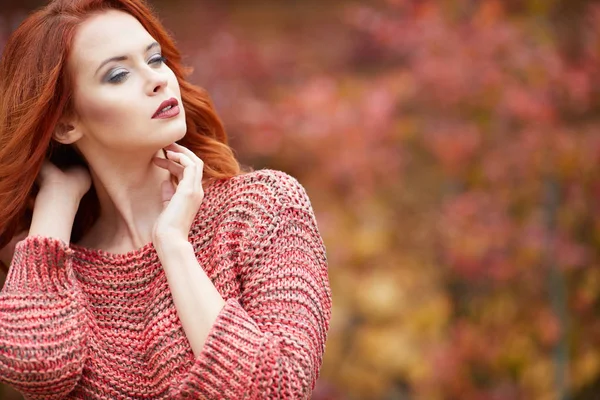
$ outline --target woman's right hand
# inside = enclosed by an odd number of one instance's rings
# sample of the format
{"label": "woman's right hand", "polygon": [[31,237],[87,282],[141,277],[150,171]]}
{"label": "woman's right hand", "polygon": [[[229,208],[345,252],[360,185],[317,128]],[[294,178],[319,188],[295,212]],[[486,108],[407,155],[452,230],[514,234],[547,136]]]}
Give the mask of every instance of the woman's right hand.
{"label": "woman's right hand", "polygon": [[91,187],[91,178],[89,173],[84,167],[76,166],[63,171],[46,159],[37,178],[40,189],[35,200],[34,210],[30,229],[16,233],[9,243],[0,250],[0,261],[9,266],[12,260],[16,243],[24,239],[29,235],[40,235],[60,238],[68,243],[74,220],[80,200]]}
{"label": "woman's right hand", "polygon": [[40,192],[45,192],[58,193],[70,196],[74,200],[79,201],[91,187],[91,177],[87,169],[81,166],[73,166],[64,171],[60,169],[50,161],[46,159],[43,164],[37,179],[40,186]]}
{"label": "woman's right hand", "polygon": [[91,186],[91,176],[84,166],[75,166],[63,171],[46,159],[37,178],[41,188],[36,197],[29,236],[37,235],[61,239],[66,243],[70,243],[71,232],[80,201]]}

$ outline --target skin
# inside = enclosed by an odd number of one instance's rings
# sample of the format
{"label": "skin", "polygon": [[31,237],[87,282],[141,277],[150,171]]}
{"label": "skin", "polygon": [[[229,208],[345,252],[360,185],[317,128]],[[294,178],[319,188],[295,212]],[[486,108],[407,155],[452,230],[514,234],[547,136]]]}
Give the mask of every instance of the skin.
{"label": "skin", "polygon": [[[91,178],[100,202],[101,216],[90,232],[78,244],[117,253],[122,253],[139,248],[152,241],[153,227],[163,209],[162,183],[171,178],[171,172],[152,163],[153,157],[166,158],[162,149],[183,137],[186,131],[185,113],[176,76],[161,59],[160,47],[156,45],[147,50],[156,41],[135,18],[124,12],[111,10],[90,17],[80,26],[74,40],[68,66],[74,80],[74,95],[75,115],[63,117],[54,138],[65,144],[72,144],[83,154],[89,166]],[[167,119],[151,119],[161,102],[173,97],[179,101],[179,116]],[[103,65],[103,61],[124,55],[125,60],[111,61]]]}
{"label": "skin", "polygon": [[[162,60],[159,45],[148,47],[157,42],[133,16],[120,11],[110,10],[89,17],[80,26],[75,37],[67,67],[74,80],[74,114],[62,116],[54,135],[54,140],[75,146],[84,156],[88,164],[90,176],[99,198],[101,213],[99,220],[78,244],[86,247],[97,248],[116,253],[123,253],[139,248],[152,241],[153,229],[163,209],[164,196],[171,197],[175,189],[161,184],[184,170],[180,164],[171,165],[172,172],[152,160],[156,157],[163,160],[167,158],[164,148],[182,138],[186,133],[185,111],[182,105],[180,90],[176,76]],[[173,97],[179,101],[180,115],[169,119],[151,119],[152,115],[163,101]],[[0,261],[9,266],[16,243],[27,236],[27,232],[20,232],[0,252]],[[102,64],[107,60],[121,55],[127,58]],[[64,190],[64,185],[59,183],[57,190]]]}
{"label": "skin", "polygon": [[[39,177],[41,188],[37,197],[29,234],[56,237],[68,243],[71,229],[64,221],[73,221],[81,198],[93,183],[97,190],[102,215],[79,245],[115,253],[126,253],[152,242],[163,267],[179,317],[194,354],[198,356],[225,302],[198,262],[192,246],[187,240],[191,225],[203,199],[203,162],[192,151],[174,143],[185,135],[186,123],[177,80],[171,69],[161,62],[159,48],[147,48],[155,41],[136,19],[123,12],[109,11],[90,17],[79,27],[68,64],[75,82],[74,92],[75,114],[63,116],[53,137],[61,143],[75,145],[88,162],[89,174],[81,167],[62,171],[48,162],[44,164]],[[161,102],[175,96],[181,106],[179,116],[167,119],[151,119]],[[102,62],[117,56],[126,56],[125,60]]]}

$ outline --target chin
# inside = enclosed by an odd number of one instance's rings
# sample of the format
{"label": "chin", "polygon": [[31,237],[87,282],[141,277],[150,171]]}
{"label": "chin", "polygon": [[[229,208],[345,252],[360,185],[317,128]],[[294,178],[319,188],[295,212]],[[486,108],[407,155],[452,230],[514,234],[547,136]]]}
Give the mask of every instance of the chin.
{"label": "chin", "polygon": [[166,146],[172,143],[180,140],[185,137],[187,130],[187,125],[185,119],[182,120],[172,124],[174,125],[168,128],[170,132],[164,132],[164,137],[167,137],[171,140],[163,145]]}

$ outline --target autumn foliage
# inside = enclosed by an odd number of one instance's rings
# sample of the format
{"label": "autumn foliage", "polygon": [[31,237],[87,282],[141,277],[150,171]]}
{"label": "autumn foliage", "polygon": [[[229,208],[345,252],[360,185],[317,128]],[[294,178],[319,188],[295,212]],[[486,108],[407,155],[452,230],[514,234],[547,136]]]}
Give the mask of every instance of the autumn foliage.
{"label": "autumn foliage", "polygon": [[153,1],[195,70],[192,80],[210,92],[241,161],[252,166],[280,169],[295,175],[308,189],[328,250],[334,307],[325,360],[314,399],[594,399],[600,389],[600,252],[600,7],[591,1],[480,0],[376,0],[359,2],[224,2],[194,1],[172,8],[167,1]]}

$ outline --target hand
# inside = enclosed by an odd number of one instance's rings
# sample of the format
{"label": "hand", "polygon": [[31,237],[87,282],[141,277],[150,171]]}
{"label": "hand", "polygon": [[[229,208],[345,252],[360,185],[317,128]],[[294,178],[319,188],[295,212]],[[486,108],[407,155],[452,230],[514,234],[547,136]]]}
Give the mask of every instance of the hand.
{"label": "hand", "polygon": [[90,188],[92,183],[90,174],[86,168],[81,166],[73,166],[64,171],[60,169],[50,161],[46,159],[43,164],[37,179],[40,186],[40,192],[47,192],[64,194],[73,197],[73,200],[79,201]]}
{"label": "hand", "polygon": [[84,166],[72,166],[63,171],[46,159],[37,178],[40,185],[40,189],[35,199],[35,203],[29,232],[29,236],[37,235],[58,238],[69,244],[73,224],[81,199],[91,187],[91,175]]}
{"label": "hand", "polygon": [[169,171],[179,180],[176,186],[169,180],[162,183],[161,192],[163,205],[163,209],[154,226],[152,234],[154,244],[166,240],[187,240],[191,226],[204,197],[204,193],[202,183],[204,162],[193,153],[194,152],[176,143],[165,147],[168,159],[154,157],[153,161],[156,165]]}
{"label": "hand", "polygon": [[40,186],[40,190],[35,200],[35,205],[30,228],[16,233],[8,244],[0,249],[0,262],[9,267],[12,261],[16,244],[30,234],[48,236],[59,238],[69,243],[72,221],[76,212],[78,203],[91,186],[91,177],[86,168],[79,166],[69,168],[64,172],[46,158],[37,177],[37,181]]}

